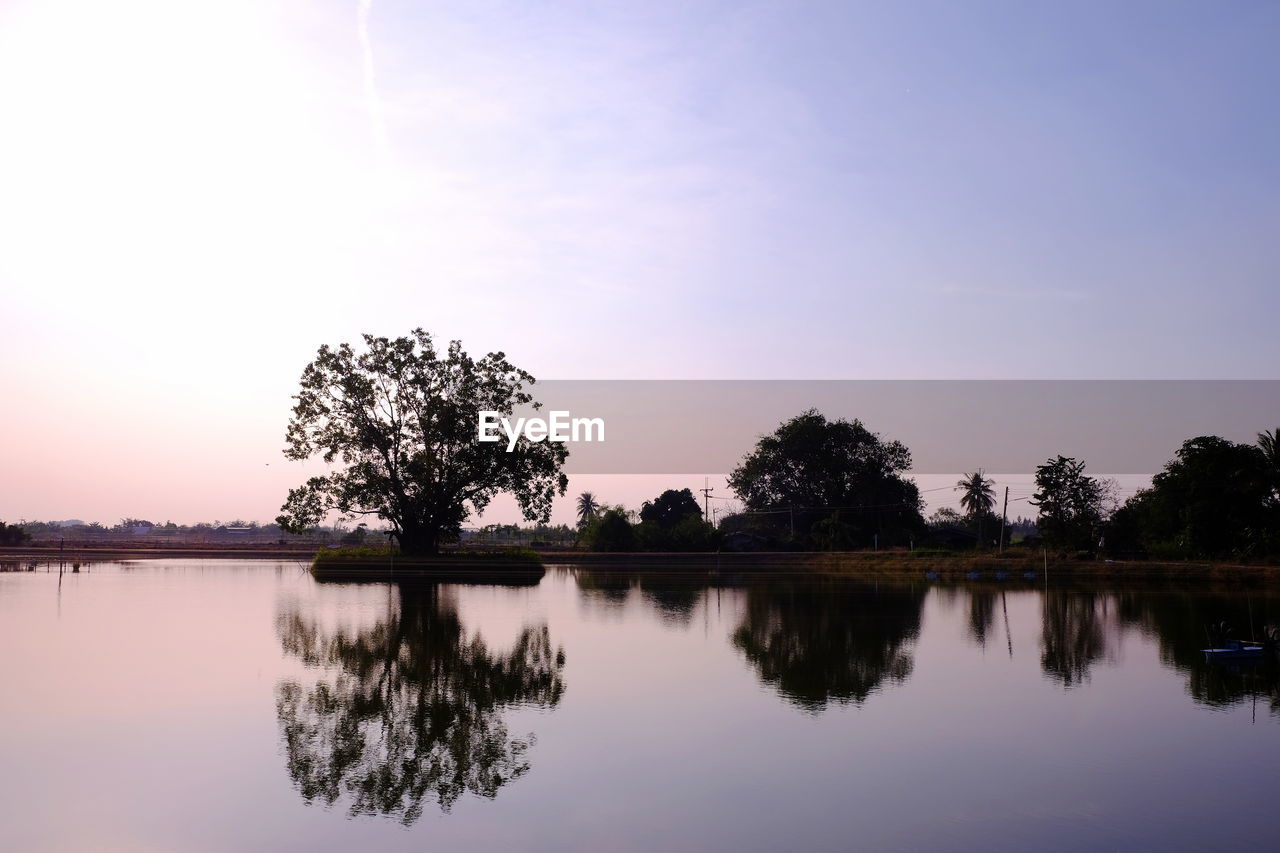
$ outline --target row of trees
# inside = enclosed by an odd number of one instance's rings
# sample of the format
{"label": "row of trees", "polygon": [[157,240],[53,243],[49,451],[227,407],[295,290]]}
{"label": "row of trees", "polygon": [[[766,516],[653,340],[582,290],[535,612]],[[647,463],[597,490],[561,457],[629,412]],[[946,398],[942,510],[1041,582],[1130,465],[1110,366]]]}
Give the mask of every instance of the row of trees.
{"label": "row of trees", "polygon": [[[1256,444],[1234,442],[1214,435],[1187,439],[1150,485],[1119,505],[1114,482],[1086,475],[1084,461],[1059,455],[1036,469],[1036,491],[1030,503],[1039,508],[1038,530],[1045,543],[1061,551],[1101,551],[1117,557],[1153,556],[1174,559],[1219,558],[1257,559],[1280,556],[1280,429],[1258,434]],[[961,504],[974,516],[988,511],[994,503],[994,494],[980,472],[957,484],[966,490]]]}
{"label": "row of trees", "polygon": [[178,524],[171,521],[156,523],[137,518],[125,518],[110,526],[95,522],[86,522],[76,519],[57,521],[24,521],[9,527],[23,530],[34,541],[47,543],[62,540],[69,542],[146,542],[159,541],[177,543],[275,543],[304,542],[308,544],[361,544],[367,538],[377,538],[377,531],[368,530],[363,524],[353,527],[340,520],[331,525],[319,525],[299,533],[284,530],[277,524],[266,524],[238,519],[188,524]]}
{"label": "row of trees", "polygon": [[[597,550],[695,550],[722,545],[728,537],[740,536],[753,547],[832,550],[943,543],[945,529],[963,525],[974,531],[977,544],[988,543],[1015,527],[992,512],[997,499],[993,481],[980,469],[957,482],[963,515],[954,511],[936,514],[932,524],[923,521],[919,491],[904,475],[910,465],[910,452],[900,442],[884,440],[856,421],[830,421],[812,409],[782,424],[774,433],[763,438],[731,475],[729,483],[745,503],[746,511],[728,516],[716,531],[706,524],[690,490],[670,491],[643,507],[639,524],[631,524],[621,507],[602,507],[590,492],[579,497],[578,511],[585,544]],[[1085,461],[1059,455],[1037,467],[1031,504],[1039,510],[1033,541],[1059,551],[1130,557],[1257,559],[1280,555],[1280,430],[1259,434],[1257,444],[1239,444],[1213,435],[1188,439],[1151,485],[1120,505],[1115,481],[1087,475]],[[1019,518],[1016,529],[1025,539],[1033,525]]]}
{"label": "row of trees", "polygon": [[32,536],[19,524],[10,524],[0,521],[0,545],[20,545],[30,540]]}
{"label": "row of trees", "polygon": [[678,490],[667,490],[651,501],[644,502],[638,514],[629,513],[623,506],[602,505],[592,492],[583,492],[578,499],[579,543],[592,550],[617,552],[636,551],[699,551],[714,550],[722,544],[719,532],[705,520],[703,512],[689,488]]}
{"label": "row of trees", "polygon": [[[429,553],[459,537],[464,520],[482,511],[499,491],[514,494],[526,520],[548,523],[553,499],[566,491],[564,443],[522,440],[509,452],[503,444],[475,441],[480,410],[511,416],[519,406],[539,407],[530,390],[536,380],[497,352],[473,360],[455,340],[442,352],[421,328],[397,339],[365,335],[363,348],[322,346],[303,374],[286,435],[286,457],[299,461],[318,455],[333,468],[290,491],[277,522],[283,530],[301,534],[332,515],[381,518],[405,553]],[[918,487],[906,477],[912,459],[907,446],[872,433],[859,421],[833,420],[811,409],[787,421],[759,442],[728,479],[746,509],[726,519],[719,533],[771,547],[844,548],[909,546],[928,536]],[[1276,505],[1275,446],[1280,434],[1269,434],[1258,447],[1236,445],[1213,436],[1191,439],[1148,491],[1132,499],[1111,520],[1107,484],[1085,474],[1084,462],[1059,455],[1037,468],[1035,500],[1044,541],[1063,550],[1093,549],[1114,525],[1114,536],[1132,546],[1191,555],[1274,554]],[[665,493],[642,508],[638,523],[619,508],[586,501],[585,539],[597,548],[711,546],[718,531],[707,530],[689,491]],[[994,496],[982,471],[968,477],[962,505],[982,529]]]}

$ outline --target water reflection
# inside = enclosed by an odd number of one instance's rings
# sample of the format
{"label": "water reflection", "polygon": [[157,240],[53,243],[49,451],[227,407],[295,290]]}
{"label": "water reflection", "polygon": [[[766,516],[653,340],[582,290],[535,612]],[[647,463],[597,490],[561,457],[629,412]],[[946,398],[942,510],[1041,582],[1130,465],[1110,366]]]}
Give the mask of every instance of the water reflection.
{"label": "water reflection", "polygon": [[698,577],[657,575],[640,575],[639,586],[646,602],[653,607],[663,622],[675,626],[687,625],[691,621],[697,604],[702,601],[708,586],[706,579]]}
{"label": "water reflection", "polygon": [[707,575],[672,572],[647,573],[615,570],[603,571],[576,569],[572,575],[584,602],[589,606],[607,611],[616,611],[626,603],[633,589],[638,589],[641,598],[653,611],[662,623],[675,627],[689,625],[710,584]]}
{"label": "water reflection", "polygon": [[791,581],[754,585],[748,589],[745,618],[732,635],[732,642],[756,668],[760,679],[774,687],[789,701],[808,711],[820,711],[831,702],[861,704],[885,682],[902,683],[910,675],[914,664],[909,645],[919,632],[925,591],[902,588],[894,589],[831,580]]}
{"label": "water reflection", "polygon": [[1186,690],[1195,701],[1211,707],[1224,708],[1261,700],[1271,713],[1280,715],[1280,667],[1273,647],[1258,663],[1207,662],[1201,650],[1210,644],[1210,635],[1224,622],[1233,639],[1266,639],[1280,615],[1276,599],[1270,595],[1209,593],[1183,592],[1124,594],[1119,596],[1121,618],[1125,623],[1158,639],[1161,661],[1186,677]]}
{"label": "water reflection", "polygon": [[968,611],[968,625],[970,634],[979,645],[985,647],[995,623],[996,595],[990,591],[980,590],[975,590],[969,594]]}
{"label": "water reflection", "polygon": [[410,825],[421,815],[424,803],[435,801],[444,812],[465,792],[492,799],[503,786],[529,771],[527,754],[534,736],[511,736],[504,721],[504,710],[516,705],[555,706],[563,695],[564,652],[553,649],[547,626],[524,628],[510,651],[492,651],[478,635],[467,637],[452,601],[438,586],[400,589],[397,606],[369,628],[327,630],[298,609],[287,609],[278,616],[279,637],[286,652],[323,672],[311,686],[285,679],[277,687],[277,710],[291,778],[306,801],[332,805],[346,796],[351,814],[386,814]]}
{"label": "water reflection", "polygon": [[1041,596],[1042,608],[1041,666],[1045,674],[1065,687],[1072,687],[1089,680],[1092,665],[1107,655],[1107,633],[1104,629],[1104,617],[1115,608],[1109,606],[1109,597],[1087,592],[1061,591],[1046,591]]}
{"label": "water reflection", "polygon": [[573,573],[574,581],[584,602],[608,610],[618,610],[625,604],[630,594],[634,580],[630,573],[576,569]]}

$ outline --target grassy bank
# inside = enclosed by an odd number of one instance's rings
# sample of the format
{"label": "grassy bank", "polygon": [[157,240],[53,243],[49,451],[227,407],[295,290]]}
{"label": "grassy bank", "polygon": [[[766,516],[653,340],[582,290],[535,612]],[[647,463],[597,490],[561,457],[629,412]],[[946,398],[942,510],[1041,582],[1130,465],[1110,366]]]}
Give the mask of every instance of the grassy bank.
{"label": "grassy bank", "polygon": [[542,556],[536,551],[520,548],[484,550],[456,550],[425,557],[406,557],[390,549],[360,548],[335,549],[321,548],[312,562],[312,574],[319,580],[337,580],[348,581],[363,580],[384,581],[417,578],[437,580],[462,579],[474,581],[481,576],[496,579],[514,577],[538,579],[543,575]]}

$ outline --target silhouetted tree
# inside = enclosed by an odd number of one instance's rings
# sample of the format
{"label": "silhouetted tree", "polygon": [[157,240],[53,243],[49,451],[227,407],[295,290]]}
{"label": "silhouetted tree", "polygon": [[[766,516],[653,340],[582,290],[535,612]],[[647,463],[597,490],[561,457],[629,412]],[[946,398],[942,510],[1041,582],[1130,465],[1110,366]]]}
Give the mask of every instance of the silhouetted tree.
{"label": "silhouetted tree", "polygon": [[1269,432],[1265,431],[1258,434],[1257,438],[1258,446],[1262,453],[1266,466],[1271,473],[1273,490],[1280,490],[1280,427]]}
{"label": "silhouetted tree", "polygon": [[0,520],[0,545],[20,545],[30,540],[31,536],[20,524],[6,524]]}
{"label": "silhouetted tree", "polygon": [[1094,536],[1103,521],[1105,492],[1098,481],[1084,474],[1085,463],[1060,455],[1037,467],[1035,477],[1037,490],[1030,503],[1041,510],[1038,525],[1041,534],[1047,543],[1065,550],[1081,550],[1092,549],[1096,543]]}
{"label": "silhouetted tree", "polygon": [[585,528],[583,535],[584,540],[590,551],[625,552],[637,550],[636,534],[624,510],[620,507],[612,507],[605,510]]}
{"label": "silhouetted tree", "polygon": [[1202,436],[1185,441],[1171,461],[1153,479],[1152,486],[1129,499],[1112,520],[1117,547],[1142,548],[1166,557],[1254,557],[1276,552],[1278,545],[1276,527],[1280,520],[1280,510],[1275,499],[1273,475],[1263,449],[1255,445],[1238,444],[1216,436]]}
{"label": "silhouetted tree", "polygon": [[393,339],[364,335],[364,351],[357,353],[350,345],[322,346],[304,371],[287,433],[286,457],[299,461],[315,455],[343,467],[290,491],[277,523],[294,533],[318,524],[331,510],[348,515],[373,515],[388,521],[402,550],[411,554],[434,553],[441,541],[455,538],[470,512],[481,512],[496,493],[513,492],[526,519],[548,522],[553,496],[564,493],[568,479],[560,472],[568,452],[561,442],[523,440],[509,453],[505,442],[481,442],[476,439],[480,410],[510,416],[517,406],[536,404],[525,388],[536,380],[509,363],[503,353],[491,353],[477,361],[466,354],[455,340],[441,356],[428,333],[416,328],[411,336]]}
{"label": "silhouetted tree", "polygon": [[868,546],[874,533],[879,535],[882,544],[905,540],[922,526],[920,494],[915,484],[902,476],[911,466],[910,452],[901,442],[884,440],[864,427],[860,421],[829,420],[812,409],[781,424],[775,432],[760,439],[755,448],[732,473],[728,481],[749,510],[780,510],[773,523],[778,525],[795,523],[798,536],[807,536],[813,524],[838,509],[854,540]]}
{"label": "silhouetted tree", "polygon": [[709,524],[704,521],[703,508],[699,506],[691,491],[687,488],[680,490],[666,490],[657,499],[643,503],[640,513],[641,524],[635,526],[637,544],[642,550],[655,551],[698,551],[713,550],[720,541],[719,533]]}
{"label": "silhouetted tree", "polygon": [[989,512],[995,504],[996,500],[992,481],[984,475],[983,470],[968,474],[956,484],[956,488],[963,491],[960,501],[961,507],[972,517]]}
{"label": "silhouetted tree", "polygon": [[600,505],[593,493],[588,491],[583,491],[579,496],[577,500],[577,510],[578,526],[581,528],[594,519],[595,519],[600,510]]}
{"label": "silhouetted tree", "polygon": [[663,528],[671,528],[690,518],[702,518],[703,512],[689,488],[678,490],[667,490],[654,500],[644,502],[640,512],[641,522],[651,522]]}

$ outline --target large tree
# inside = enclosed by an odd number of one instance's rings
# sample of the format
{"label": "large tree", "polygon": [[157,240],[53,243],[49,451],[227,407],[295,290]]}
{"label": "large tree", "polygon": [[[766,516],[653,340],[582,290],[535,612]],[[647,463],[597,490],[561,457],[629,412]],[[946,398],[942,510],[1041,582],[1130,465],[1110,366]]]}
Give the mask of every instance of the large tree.
{"label": "large tree", "polygon": [[364,348],[359,351],[344,343],[335,348],[324,345],[304,371],[287,431],[285,456],[298,461],[317,455],[337,469],[291,490],[277,522],[293,532],[318,524],[328,513],[373,516],[389,521],[394,536],[405,554],[433,554],[441,542],[455,537],[470,512],[481,512],[497,492],[513,492],[526,519],[548,522],[553,496],[564,493],[568,481],[561,470],[568,453],[563,443],[520,440],[509,453],[505,442],[477,441],[478,412],[493,411],[509,416],[519,406],[539,407],[525,388],[536,382],[530,374],[511,365],[501,351],[473,360],[455,340],[440,354],[428,333],[416,328],[410,336],[392,339],[363,335]]}
{"label": "large tree", "polygon": [[646,551],[696,551],[711,550],[718,546],[720,540],[715,530],[704,518],[704,508],[698,504],[690,489],[686,488],[680,490],[668,489],[652,501],[644,502],[639,514],[641,522],[635,529],[640,546]]}
{"label": "large tree", "polygon": [[644,502],[640,511],[641,522],[651,522],[663,528],[671,528],[690,518],[703,519],[703,508],[699,506],[690,489],[686,488],[681,490],[668,489],[654,500]]}
{"label": "large tree", "polygon": [[1280,539],[1275,532],[1280,521],[1280,506],[1276,503],[1274,470],[1264,448],[1212,436],[1201,436],[1185,441],[1175,456],[1153,479],[1152,487],[1133,496],[1117,514],[1114,526],[1119,544],[1124,548],[1147,550],[1162,556],[1193,557],[1257,557],[1276,552]]}
{"label": "large tree", "polygon": [[781,424],[774,432],[761,438],[754,449],[732,473],[728,482],[750,511],[774,511],[783,524],[795,523],[797,537],[805,537],[813,524],[838,510],[853,542],[870,546],[872,535],[879,536],[882,545],[903,539],[923,526],[918,487],[902,476],[911,466],[910,452],[901,442],[884,439],[866,429],[860,421],[830,420],[813,408]]}

